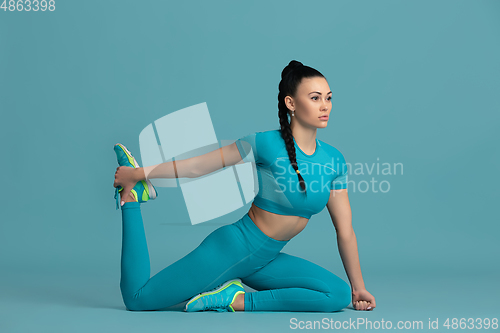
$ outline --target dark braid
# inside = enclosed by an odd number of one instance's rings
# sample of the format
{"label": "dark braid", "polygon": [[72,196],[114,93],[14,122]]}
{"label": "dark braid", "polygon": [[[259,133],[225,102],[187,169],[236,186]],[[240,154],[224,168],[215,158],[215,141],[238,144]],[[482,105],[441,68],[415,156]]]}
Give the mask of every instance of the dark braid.
{"label": "dark braid", "polygon": [[[324,77],[320,72],[293,59],[283,70],[281,74],[281,80],[279,84],[278,105],[278,113],[281,130],[281,135],[285,143],[289,158],[292,166],[296,172],[298,171],[298,167],[296,159],[296,152],[294,144],[293,136],[288,118],[289,109],[287,107],[284,100],[286,96],[296,97],[295,96],[297,89],[303,78],[318,77]],[[305,182],[301,174],[297,173],[301,188],[307,195]]]}

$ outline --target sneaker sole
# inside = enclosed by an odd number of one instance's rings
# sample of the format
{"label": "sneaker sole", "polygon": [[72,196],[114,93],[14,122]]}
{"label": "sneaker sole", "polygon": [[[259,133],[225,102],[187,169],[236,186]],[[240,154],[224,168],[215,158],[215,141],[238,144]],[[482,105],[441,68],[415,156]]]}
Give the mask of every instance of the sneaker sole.
{"label": "sneaker sole", "polygon": [[[119,145],[125,152],[126,153],[129,160],[134,167],[134,168],[138,168],[140,166],[139,165],[135,158],[127,148],[122,144],[119,143],[115,145]],[[154,200],[157,196],[156,191],[150,181],[146,179],[145,181],[148,187],[148,194],[150,198],[150,199]]]}
{"label": "sneaker sole", "polygon": [[[226,288],[230,285],[236,282],[239,282],[241,285],[241,280],[239,279],[234,279],[229,281],[228,281],[223,284],[215,289],[216,290],[213,290],[201,293],[195,296],[188,301],[185,306],[184,311],[187,312],[188,305],[190,304],[198,299],[203,296],[208,295],[214,294]],[[236,293],[237,296],[240,293]]]}

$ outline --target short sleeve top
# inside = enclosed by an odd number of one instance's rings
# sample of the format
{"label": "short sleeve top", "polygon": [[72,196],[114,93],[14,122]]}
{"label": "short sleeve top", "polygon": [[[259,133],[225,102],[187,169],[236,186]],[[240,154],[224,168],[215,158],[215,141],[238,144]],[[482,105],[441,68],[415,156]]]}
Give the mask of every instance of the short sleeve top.
{"label": "short sleeve top", "polygon": [[297,165],[306,185],[306,194],[302,191],[297,174],[291,165],[283,138],[280,129],[252,133],[235,141],[244,162],[254,161],[256,165],[259,189],[254,199],[254,204],[263,210],[282,215],[288,215],[301,216],[309,219],[313,215],[322,211],[328,202],[331,190],[347,188],[348,178],[347,166],[343,154],[336,148],[316,138],[316,149],[313,154],[307,155],[299,148],[294,139],[296,154]]}

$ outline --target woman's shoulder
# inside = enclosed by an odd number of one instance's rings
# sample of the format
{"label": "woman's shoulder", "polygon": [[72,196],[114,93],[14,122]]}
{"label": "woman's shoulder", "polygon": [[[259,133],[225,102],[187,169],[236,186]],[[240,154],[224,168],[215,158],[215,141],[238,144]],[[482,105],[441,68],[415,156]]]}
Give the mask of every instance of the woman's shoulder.
{"label": "woman's shoulder", "polygon": [[256,136],[257,136],[262,140],[270,141],[275,140],[281,139],[281,133],[279,129],[269,129],[271,130],[267,130],[255,132]]}
{"label": "woman's shoulder", "polygon": [[339,157],[343,159],[344,157],[343,153],[337,148],[334,146],[328,143],[318,139],[322,148],[331,156],[334,157]]}
{"label": "woman's shoulder", "polygon": [[279,152],[283,149],[284,143],[283,139],[281,137],[280,130],[276,129],[270,129],[272,130],[267,130],[255,132],[255,141],[258,158],[260,161],[261,165],[269,165],[274,162],[275,159]]}

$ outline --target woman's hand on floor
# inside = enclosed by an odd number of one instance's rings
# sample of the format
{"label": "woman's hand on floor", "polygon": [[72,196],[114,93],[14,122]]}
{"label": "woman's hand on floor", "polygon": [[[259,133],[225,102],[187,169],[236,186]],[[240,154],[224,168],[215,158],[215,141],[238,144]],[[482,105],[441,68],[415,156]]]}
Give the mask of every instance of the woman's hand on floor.
{"label": "woman's hand on floor", "polygon": [[352,292],[352,301],[353,307],[357,310],[372,310],[376,307],[375,298],[365,289],[361,290],[355,291]]}

